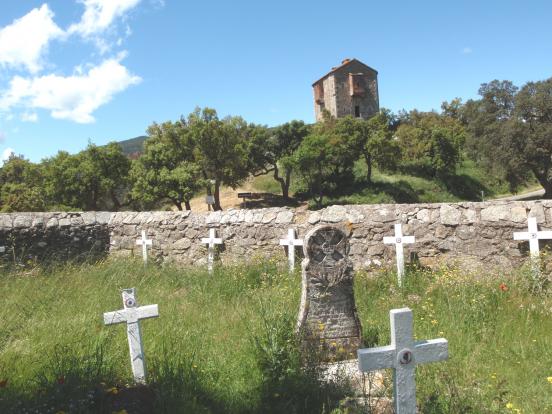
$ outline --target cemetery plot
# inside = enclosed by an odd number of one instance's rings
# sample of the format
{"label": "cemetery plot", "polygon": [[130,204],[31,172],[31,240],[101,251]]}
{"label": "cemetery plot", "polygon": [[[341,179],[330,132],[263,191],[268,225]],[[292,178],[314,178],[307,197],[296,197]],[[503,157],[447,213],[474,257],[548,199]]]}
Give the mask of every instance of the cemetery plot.
{"label": "cemetery plot", "polygon": [[[0,339],[0,413],[35,412],[46,404],[53,411],[93,413],[99,412],[196,412],[263,413],[339,411],[340,402],[355,396],[348,388],[320,383],[311,371],[302,371],[303,359],[294,335],[301,294],[301,279],[298,274],[289,274],[283,257],[280,262],[268,261],[233,267],[222,266],[214,279],[206,277],[207,268],[144,267],[141,261],[108,261],[95,265],[43,271],[39,269],[31,277],[23,272],[0,277]],[[418,413],[464,412],[469,413],[516,413],[544,413],[552,411],[552,355],[550,351],[552,324],[552,297],[548,290],[535,296],[531,290],[532,281],[530,269],[494,274],[469,274],[453,270],[410,272],[402,289],[397,289],[395,272],[369,275],[357,272],[354,276],[355,303],[362,326],[362,349],[389,346],[392,342],[388,311],[408,306],[413,311],[413,341],[442,337],[448,340],[449,360],[437,363],[419,364],[416,368],[416,397]],[[135,387],[129,364],[126,330],[121,326],[104,326],[102,315],[106,310],[121,310],[118,292],[123,286],[137,286],[140,303],[159,303],[163,320],[143,322],[143,344],[147,359],[147,386]],[[393,398],[390,370],[383,370],[386,388],[372,392],[373,404]],[[150,396],[147,405],[139,395]],[[152,405],[151,411],[137,410]]]}

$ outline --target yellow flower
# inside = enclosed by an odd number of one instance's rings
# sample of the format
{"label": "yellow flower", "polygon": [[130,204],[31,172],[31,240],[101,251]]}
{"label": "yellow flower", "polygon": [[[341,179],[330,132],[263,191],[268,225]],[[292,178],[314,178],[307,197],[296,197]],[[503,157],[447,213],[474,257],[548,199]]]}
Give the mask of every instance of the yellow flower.
{"label": "yellow flower", "polygon": [[506,408],[509,409],[513,409],[514,407],[513,403],[509,402],[506,404]]}
{"label": "yellow flower", "polygon": [[118,390],[117,387],[113,387],[108,389],[107,388],[106,392],[112,394],[118,394]]}
{"label": "yellow flower", "polygon": [[492,373],[494,374],[491,374],[491,378],[494,379],[496,379],[496,373]]}
{"label": "yellow flower", "polygon": [[112,414],[127,414],[129,413],[125,410],[127,409],[123,409],[119,411],[113,411]]}
{"label": "yellow flower", "polygon": [[547,377],[547,381],[550,383],[552,383],[552,376],[548,376],[550,377]]}
{"label": "yellow flower", "polygon": [[321,331],[324,330],[325,326],[323,323],[319,323],[319,328]]}
{"label": "yellow flower", "polygon": [[445,332],[441,331],[440,330],[439,335],[444,335],[444,333]]}
{"label": "yellow flower", "polygon": [[438,323],[438,321],[434,319],[431,321],[432,326],[433,325],[437,325]]}

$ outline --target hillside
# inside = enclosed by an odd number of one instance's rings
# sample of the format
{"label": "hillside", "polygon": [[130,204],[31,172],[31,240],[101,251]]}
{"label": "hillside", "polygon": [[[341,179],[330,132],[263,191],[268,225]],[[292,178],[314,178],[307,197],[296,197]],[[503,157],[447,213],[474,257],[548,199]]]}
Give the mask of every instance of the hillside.
{"label": "hillside", "polygon": [[139,136],[137,137],[117,142],[122,148],[124,154],[128,156],[132,156],[138,153],[141,153],[143,149],[143,144],[147,136]]}

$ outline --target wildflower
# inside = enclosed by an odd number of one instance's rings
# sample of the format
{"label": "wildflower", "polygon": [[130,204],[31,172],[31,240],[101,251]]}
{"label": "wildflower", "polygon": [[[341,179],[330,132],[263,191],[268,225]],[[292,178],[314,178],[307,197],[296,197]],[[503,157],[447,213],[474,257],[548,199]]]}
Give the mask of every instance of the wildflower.
{"label": "wildflower", "polygon": [[431,324],[435,326],[436,325],[438,324],[438,321],[434,319],[432,321],[431,319]]}
{"label": "wildflower", "polygon": [[499,289],[502,291],[506,292],[508,290],[508,286],[506,284],[502,283],[499,285]]}
{"label": "wildflower", "polygon": [[117,387],[113,387],[108,389],[107,388],[106,392],[112,394],[118,394],[118,390]]}
{"label": "wildflower", "polygon": [[5,388],[7,385],[8,380],[6,379],[2,380],[0,382],[0,388]]}
{"label": "wildflower", "polygon": [[514,407],[513,403],[509,402],[506,404],[506,408],[509,409],[513,409]]}
{"label": "wildflower", "polygon": [[59,385],[63,385],[65,383],[65,379],[64,376],[61,376],[57,378],[57,382]]}
{"label": "wildflower", "polygon": [[494,374],[491,374],[491,378],[494,379],[496,379],[496,373],[492,373]]}
{"label": "wildflower", "polygon": [[325,326],[323,323],[319,323],[319,328],[322,332],[324,330]]}
{"label": "wildflower", "polygon": [[547,379],[548,382],[551,383],[552,383],[552,376],[548,376]]}
{"label": "wildflower", "polygon": [[444,333],[445,332],[441,331],[440,330],[439,335],[444,335]]}

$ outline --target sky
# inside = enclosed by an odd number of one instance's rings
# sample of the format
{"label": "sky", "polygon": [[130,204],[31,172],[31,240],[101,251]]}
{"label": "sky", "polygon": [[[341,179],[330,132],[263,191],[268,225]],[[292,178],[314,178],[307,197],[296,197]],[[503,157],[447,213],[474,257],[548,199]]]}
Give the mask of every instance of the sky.
{"label": "sky", "polygon": [[396,112],[402,109],[439,110],[443,101],[459,97],[464,100],[476,98],[480,84],[495,79],[507,79],[520,86],[529,81],[543,80],[552,76],[552,4],[549,0],[501,1],[466,0],[462,1],[387,1],[351,0],[345,3],[323,0],[234,1],[140,0],[5,0],[0,3],[0,160],[13,152],[37,162],[62,150],[76,153],[92,142],[99,145],[144,135],[149,124],[177,119],[192,112],[196,106],[215,108],[221,116],[238,115],[250,122],[273,126],[295,119],[314,122],[312,83],[346,58],[357,58],[378,71],[380,106]]}

